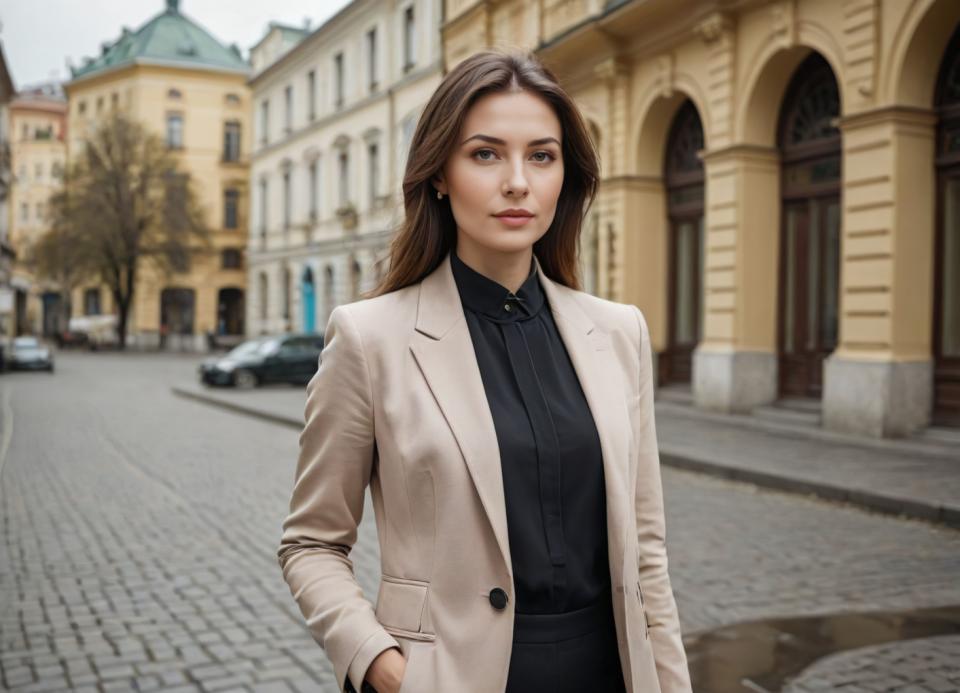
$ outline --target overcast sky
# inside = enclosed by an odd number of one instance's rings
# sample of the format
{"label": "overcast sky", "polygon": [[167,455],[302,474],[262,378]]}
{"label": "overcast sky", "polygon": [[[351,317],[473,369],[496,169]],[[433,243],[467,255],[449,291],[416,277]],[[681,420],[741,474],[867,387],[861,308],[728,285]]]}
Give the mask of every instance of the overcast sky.
{"label": "overcast sky", "polygon": [[[85,56],[98,56],[101,42],[117,40],[124,25],[134,30],[166,7],[166,0],[0,0],[0,39],[16,88],[52,79],[65,80],[70,77],[65,63],[68,57],[78,67]],[[305,18],[309,18],[314,29],[347,4],[349,0],[180,0],[180,11],[200,24],[219,40],[228,45],[236,41],[246,57],[250,47],[261,38],[270,20],[302,27]]]}

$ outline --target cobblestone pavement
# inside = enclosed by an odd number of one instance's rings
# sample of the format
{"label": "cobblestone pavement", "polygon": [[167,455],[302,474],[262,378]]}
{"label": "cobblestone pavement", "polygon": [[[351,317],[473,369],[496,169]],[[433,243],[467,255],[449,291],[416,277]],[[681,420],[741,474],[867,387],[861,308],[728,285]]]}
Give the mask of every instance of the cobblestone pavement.
{"label": "cobblestone pavement", "polygon": [[822,693],[826,691],[838,691],[842,693],[875,693],[885,691],[898,691],[914,693],[948,693],[960,690],[960,635],[918,639],[844,652],[824,658],[807,670],[784,688],[784,693]]}
{"label": "cobblestone pavement", "polygon": [[[1,425],[13,431],[0,482],[0,682],[12,690],[153,690],[336,691],[324,653],[310,637],[277,565],[275,552],[290,493],[297,450],[297,434],[290,429],[222,411],[171,395],[169,383],[191,379],[197,358],[132,354],[59,354],[58,373],[0,375]],[[960,531],[664,468],[670,569],[685,634],[745,620],[789,615],[960,604]],[[369,497],[357,546],[351,554],[364,594],[373,601],[379,579],[379,558]],[[902,660],[897,671],[922,673],[931,667],[916,653],[916,640],[884,647]],[[830,677],[816,668],[835,659],[837,672],[856,670],[841,655],[813,666],[794,685],[806,685],[806,676]],[[936,638],[946,661],[960,662],[957,639]]]}

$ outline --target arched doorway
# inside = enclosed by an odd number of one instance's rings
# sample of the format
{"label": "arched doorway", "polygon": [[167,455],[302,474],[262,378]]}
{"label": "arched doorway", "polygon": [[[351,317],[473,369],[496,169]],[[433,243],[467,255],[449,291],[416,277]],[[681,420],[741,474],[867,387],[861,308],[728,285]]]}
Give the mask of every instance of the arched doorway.
{"label": "arched doorway", "polygon": [[326,320],[329,320],[329,316],[336,304],[334,295],[335,289],[335,277],[333,265],[328,264],[325,268],[324,273],[324,301]]}
{"label": "arched doorway", "polygon": [[161,307],[160,346],[178,349],[190,348],[192,344],[192,336],[194,331],[195,293],[193,289],[185,288],[166,288],[161,291]]}
{"label": "arched doorway", "polygon": [[311,268],[308,265],[304,270],[301,281],[302,307],[303,314],[302,318],[303,330],[305,332],[311,333],[316,331],[316,298],[315,285],[313,273]]}
{"label": "arched doorway", "polygon": [[218,293],[217,335],[244,335],[244,296],[242,288],[221,288]]}
{"label": "arched doorway", "polygon": [[841,209],[841,135],[834,121],[840,114],[839,90],[833,72],[822,56],[814,52],[798,66],[789,84],[780,114],[778,141],[781,157],[781,191],[782,207],[778,309],[778,387],[780,396],[821,397],[823,361],[837,347],[838,327]]}
{"label": "arched doorway", "polygon": [[691,363],[693,351],[700,341],[702,326],[702,278],[704,274],[704,166],[697,153],[704,148],[704,138],[701,120],[693,102],[686,99],[675,115],[668,138],[664,164],[664,178],[669,229],[668,254],[669,279],[668,284],[668,347],[661,355],[660,371],[667,382],[690,383],[692,370]]}
{"label": "arched doorway", "polygon": [[943,425],[960,425],[960,28],[957,28],[949,43],[940,67],[935,99],[938,120],[936,144],[937,200],[937,222],[935,246],[934,308],[933,333],[934,387],[932,423]]}

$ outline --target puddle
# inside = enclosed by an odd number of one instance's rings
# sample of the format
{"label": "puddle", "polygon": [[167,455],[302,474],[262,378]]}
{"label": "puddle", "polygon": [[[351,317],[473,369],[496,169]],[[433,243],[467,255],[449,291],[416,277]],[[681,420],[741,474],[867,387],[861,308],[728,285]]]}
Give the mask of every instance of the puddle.
{"label": "puddle", "polygon": [[822,657],[847,650],[896,641],[960,633],[960,605],[919,610],[885,611],[774,619],[737,624],[683,638],[695,693],[774,693],[779,691],[788,680]]}

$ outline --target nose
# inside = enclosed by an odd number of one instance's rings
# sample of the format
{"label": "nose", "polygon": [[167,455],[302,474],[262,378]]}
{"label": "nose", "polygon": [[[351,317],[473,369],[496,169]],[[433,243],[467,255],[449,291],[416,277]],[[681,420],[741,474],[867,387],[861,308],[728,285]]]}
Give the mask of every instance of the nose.
{"label": "nose", "polygon": [[528,184],[524,172],[524,163],[522,160],[518,161],[514,160],[509,169],[509,174],[507,178],[504,182],[503,191],[505,195],[512,195],[523,196],[527,194],[528,190]]}

